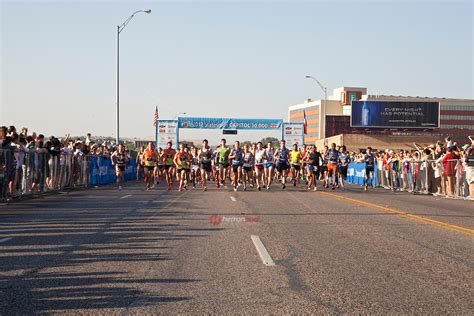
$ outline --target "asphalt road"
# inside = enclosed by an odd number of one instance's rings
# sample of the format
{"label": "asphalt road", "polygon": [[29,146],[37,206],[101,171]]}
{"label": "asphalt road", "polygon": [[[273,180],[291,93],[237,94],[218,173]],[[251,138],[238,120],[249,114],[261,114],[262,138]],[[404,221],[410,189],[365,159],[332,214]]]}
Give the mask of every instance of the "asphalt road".
{"label": "asphalt road", "polygon": [[[230,188],[168,192],[162,188],[149,192],[144,191],[143,183],[129,182],[121,192],[111,186],[22,200],[0,208],[0,315],[19,315],[65,313],[114,314],[125,315],[138,313],[177,314],[286,314],[293,313],[336,314],[349,313],[472,314],[474,310],[474,205],[471,201],[453,200],[391,192],[381,189],[364,192],[361,188],[352,186],[346,191],[307,192],[301,187],[289,187],[283,192],[277,185],[270,191],[233,192]],[[258,236],[270,258],[274,265],[264,264],[251,236]]]}

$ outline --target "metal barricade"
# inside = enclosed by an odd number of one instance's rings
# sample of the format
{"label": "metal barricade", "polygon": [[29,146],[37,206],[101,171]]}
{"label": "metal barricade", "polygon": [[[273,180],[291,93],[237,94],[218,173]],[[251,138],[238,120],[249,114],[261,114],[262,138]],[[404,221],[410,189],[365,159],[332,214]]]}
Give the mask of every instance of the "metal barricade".
{"label": "metal barricade", "polygon": [[15,167],[14,162],[15,164],[14,152],[9,149],[0,149],[0,201],[6,200],[9,193],[9,184],[13,177],[15,171]]}

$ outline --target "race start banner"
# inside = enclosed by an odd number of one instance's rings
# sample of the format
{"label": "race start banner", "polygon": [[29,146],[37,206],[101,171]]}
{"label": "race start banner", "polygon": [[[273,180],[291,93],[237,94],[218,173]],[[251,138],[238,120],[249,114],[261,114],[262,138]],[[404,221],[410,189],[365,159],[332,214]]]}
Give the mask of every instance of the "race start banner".
{"label": "race start banner", "polygon": [[166,144],[171,141],[173,145],[173,148],[177,149],[178,139],[179,135],[178,134],[179,129],[178,128],[178,120],[158,120],[156,130],[157,147],[166,148]]}
{"label": "race start banner", "polygon": [[286,142],[286,146],[289,148],[295,144],[299,145],[297,146],[302,146],[304,143],[304,124],[302,123],[283,123],[282,130],[282,137]]}
{"label": "race start banner", "polygon": [[215,129],[260,130],[276,130],[281,129],[283,123],[281,119],[247,119],[227,118],[183,117],[178,117],[178,128],[185,128],[208,129]]}

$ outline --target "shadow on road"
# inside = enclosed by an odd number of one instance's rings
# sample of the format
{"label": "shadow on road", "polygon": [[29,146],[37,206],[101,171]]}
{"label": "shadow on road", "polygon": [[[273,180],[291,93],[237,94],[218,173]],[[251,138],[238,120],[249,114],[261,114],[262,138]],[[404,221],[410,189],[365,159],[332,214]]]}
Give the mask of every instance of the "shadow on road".
{"label": "shadow on road", "polygon": [[196,279],[160,278],[159,272],[149,267],[156,263],[174,260],[170,252],[174,241],[205,237],[217,228],[200,229],[187,225],[180,219],[188,213],[191,206],[185,199],[171,203],[177,195],[170,194],[155,204],[151,202],[149,195],[140,199],[141,192],[137,192],[138,199],[147,203],[137,203],[137,199],[117,202],[117,198],[103,196],[108,191],[100,190],[97,195],[68,197],[57,196],[39,201],[32,199],[0,210],[0,238],[12,238],[0,244],[0,315],[66,312],[94,309],[126,310],[130,307],[137,306],[157,305],[161,303],[189,300],[189,297],[158,295],[147,291],[147,287],[159,285],[166,292],[166,287],[201,281]]}

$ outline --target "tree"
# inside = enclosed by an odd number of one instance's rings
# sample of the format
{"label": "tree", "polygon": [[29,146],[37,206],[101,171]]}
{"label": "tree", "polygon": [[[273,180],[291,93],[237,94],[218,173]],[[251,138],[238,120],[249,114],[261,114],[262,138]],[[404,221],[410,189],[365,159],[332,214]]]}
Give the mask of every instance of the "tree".
{"label": "tree", "polygon": [[274,137],[265,137],[267,138],[263,138],[260,142],[262,142],[263,145],[265,145],[270,142],[273,144],[278,143],[279,143],[279,139],[278,139]]}

